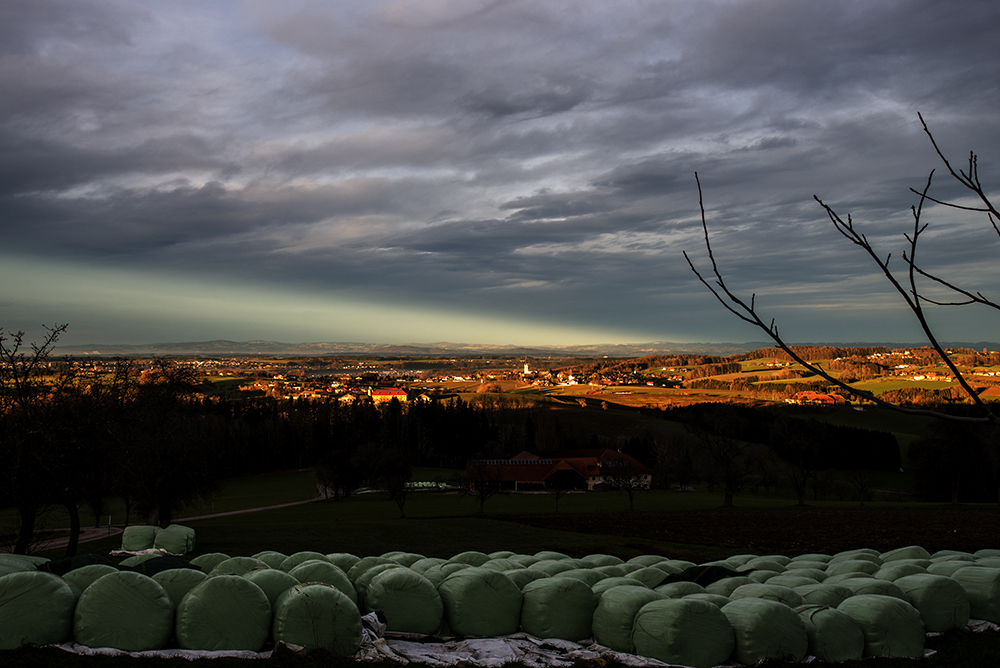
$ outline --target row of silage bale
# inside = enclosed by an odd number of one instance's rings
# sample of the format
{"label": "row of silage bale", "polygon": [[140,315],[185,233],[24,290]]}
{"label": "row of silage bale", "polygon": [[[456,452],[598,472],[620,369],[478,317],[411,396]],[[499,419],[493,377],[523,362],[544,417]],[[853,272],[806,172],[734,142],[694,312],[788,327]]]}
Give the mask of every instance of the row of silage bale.
{"label": "row of silage bale", "polygon": [[196,537],[194,529],[183,525],[172,524],[165,528],[151,525],[132,525],[125,527],[122,536],[122,551],[137,552],[153,549],[163,550],[176,555],[186,555],[195,549]]}

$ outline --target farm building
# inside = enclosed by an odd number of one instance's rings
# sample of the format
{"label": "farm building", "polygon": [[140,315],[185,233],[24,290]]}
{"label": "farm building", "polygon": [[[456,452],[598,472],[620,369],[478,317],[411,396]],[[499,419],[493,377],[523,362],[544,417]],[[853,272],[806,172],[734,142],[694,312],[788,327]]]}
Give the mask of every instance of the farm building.
{"label": "farm building", "polygon": [[525,451],[509,459],[472,460],[467,467],[467,475],[473,487],[479,484],[498,484],[500,488],[518,491],[560,489],[584,489],[593,491],[609,485],[613,479],[625,476],[635,479],[639,487],[648,488],[651,482],[652,471],[629,455],[610,449],[590,449],[586,450],[563,450],[546,452],[544,457]]}

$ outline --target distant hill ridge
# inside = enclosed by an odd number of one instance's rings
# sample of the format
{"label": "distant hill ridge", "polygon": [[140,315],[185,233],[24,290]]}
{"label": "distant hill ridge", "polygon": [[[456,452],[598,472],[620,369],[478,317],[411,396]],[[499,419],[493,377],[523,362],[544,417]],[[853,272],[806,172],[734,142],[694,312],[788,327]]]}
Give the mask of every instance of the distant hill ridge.
{"label": "distant hill ridge", "polygon": [[[687,353],[721,355],[737,354],[774,346],[769,342],[725,343],[694,343],[654,342],[627,344],[606,344],[551,346],[526,346],[440,342],[430,343],[380,344],[355,342],[318,342],[292,343],[272,341],[244,341],[215,340],[211,341],[140,344],[106,344],[58,345],[54,354],[74,356],[226,356],[230,355],[245,356],[373,355],[438,356],[486,355],[549,356],[580,356],[639,357],[643,356]],[[853,347],[885,346],[891,348],[925,347],[925,343],[852,342],[797,343],[796,345],[809,346]],[[951,348],[964,348],[998,350],[1000,344],[992,342],[949,342],[942,345]]]}

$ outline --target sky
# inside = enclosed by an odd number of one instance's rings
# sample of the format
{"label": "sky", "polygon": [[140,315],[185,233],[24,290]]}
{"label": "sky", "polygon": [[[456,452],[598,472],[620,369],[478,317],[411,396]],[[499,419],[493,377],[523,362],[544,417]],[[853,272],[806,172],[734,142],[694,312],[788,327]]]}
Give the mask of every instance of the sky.
{"label": "sky", "polygon": [[[564,0],[217,0],[11,0],[0,5],[0,327],[39,341],[47,324],[68,323],[64,343],[145,343],[213,340],[382,343],[449,342],[528,345],[760,341],[762,333],[727,313],[690,270],[681,252],[709,271],[699,216],[698,172],[716,260],[728,283],[792,342],[921,341],[920,330],[869,258],[837,234],[814,194],[852,220],[899,270],[916,195],[936,168],[931,196],[965,202],[968,196],[947,177],[917,118],[921,112],[945,153],[961,167],[976,150],[982,183],[1000,192],[1000,4],[993,0],[809,0]],[[921,267],[996,298],[999,237],[982,215],[928,206],[919,257]],[[931,309],[931,323],[944,341],[996,340],[996,314],[966,307]]]}

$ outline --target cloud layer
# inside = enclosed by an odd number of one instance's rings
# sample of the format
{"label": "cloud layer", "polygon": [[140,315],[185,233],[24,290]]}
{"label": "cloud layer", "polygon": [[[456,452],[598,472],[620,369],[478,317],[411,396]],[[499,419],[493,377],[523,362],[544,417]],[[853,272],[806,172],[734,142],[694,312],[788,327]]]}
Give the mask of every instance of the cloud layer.
{"label": "cloud layer", "polygon": [[[939,163],[916,118],[921,111],[944,149],[960,164],[971,148],[982,154],[981,179],[1000,184],[1000,66],[1000,44],[993,35],[1000,9],[993,1],[798,2],[793,0],[562,2],[433,0],[409,1],[154,3],[120,0],[37,0],[0,5],[0,273],[7,288],[0,300],[0,327],[36,329],[41,322],[69,321],[72,340],[126,343],[207,338],[398,342],[442,340],[537,344],[654,340],[727,341],[761,338],[724,312],[686,267],[682,249],[704,262],[694,171],[700,174],[717,255],[727,275],[796,341],[916,340],[919,334],[862,256],[838,238],[812,194],[851,214],[881,248],[900,257],[913,195]],[[984,219],[932,209],[924,260],[929,268],[988,292],[996,287],[997,238]],[[952,339],[984,340],[988,314],[955,310],[940,315],[942,334]],[[942,197],[963,195],[938,170],[933,193]]]}

